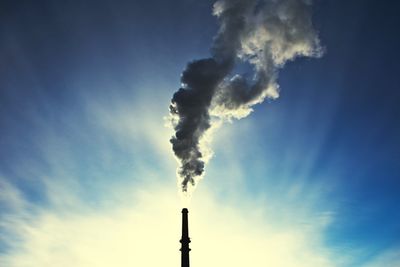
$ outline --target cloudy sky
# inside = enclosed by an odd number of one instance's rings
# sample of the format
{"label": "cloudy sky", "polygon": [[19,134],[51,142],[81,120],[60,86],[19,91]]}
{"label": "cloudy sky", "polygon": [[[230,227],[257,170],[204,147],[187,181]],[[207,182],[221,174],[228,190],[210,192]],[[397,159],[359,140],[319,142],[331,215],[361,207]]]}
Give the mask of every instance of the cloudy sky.
{"label": "cloudy sky", "polygon": [[[4,1],[0,5],[0,267],[32,267],[179,266],[180,212],[182,206],[176,179],[177,163],[169,142],[174,130],[167,126],[168,108],[173,94],[180,86],[180,76],[188,61],[209,56],[212,40],[218,29],[217,19],[212,14],[213,1],[178,0],[170,1],[155,0],[39,1]],[[365,267],[400,266],[400,139],[400,95],[398,82],[400,38],[397,33],[400,22],[396,1],[354,0],[350,1],[318,0],[313,3],[313,23],[325,52],[321,58],[299,58],[286,64],[279,72],[280,98],[254,106],[254,111],[246,118],[221,125],[214,133],[210,145],[214,153],[206,168],[206,172],[193,195],[189,208],[192,267],[209,266],[343,267],[358,266]],[[248,65],[237,70],[247,72]]]}

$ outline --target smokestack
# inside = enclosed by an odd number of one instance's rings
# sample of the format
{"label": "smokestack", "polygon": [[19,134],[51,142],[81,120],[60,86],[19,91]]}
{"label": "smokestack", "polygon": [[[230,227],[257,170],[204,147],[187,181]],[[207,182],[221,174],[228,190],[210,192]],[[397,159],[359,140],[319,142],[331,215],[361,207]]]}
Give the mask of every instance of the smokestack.
{"label": "smokestack", "polygon": [[188,209],[183,207],[182,212],[182,236],[180,241],[181,245],[181,250],[180,248],[181,254],[181,267],[189,267],[189,253],[191,249],[189,247],[190,240],[188,232]]}

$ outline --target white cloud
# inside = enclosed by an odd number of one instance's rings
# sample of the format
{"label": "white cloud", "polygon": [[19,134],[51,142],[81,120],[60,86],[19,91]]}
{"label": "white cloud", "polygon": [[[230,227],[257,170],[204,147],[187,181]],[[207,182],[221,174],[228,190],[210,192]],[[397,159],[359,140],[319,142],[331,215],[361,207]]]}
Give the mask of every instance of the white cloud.
{"label": "white cloud", "polygon": [[[163,107],[155,104],[144,106],[128,99],[108,99],[108,105],[88,103],[88,116],[110,135],[107,140],[101,139],[97,145],[104,146],[104,154],[109,156],[112,165],[114,156],[106,144],[111,141],[118,141],[128,150],[135,152],[134,158],[139,168],[131,171],[132,183],[107,183],[107,190],[93,193],[101,195],[100,204],[89,203],[83,185],[71,170],[80,157],[64,143],[63,137],[47,129],[40,141],[43,156],[50,171],[41,170],[38,166],[28,164],[21,168],[20,176],[30,176],[43,186],[46,206],[27,202],[22,193],[4,178],[0,178],[0,205],[7,208],[7,212],[2,211],[0,223],[0,239],[11,248],[0,255],[0,266],[15,267],[47,267],[160,266],[179,266],[180,210],[181,206],[175,185],[173,170],[175,165],[168,141],[169,130],[164,128],[162,123]],[[319,212],[313,211],[313,205],[322,199],[318,187],[311,188],[305,184],[295,184],[288,195],[307,195],[302,204],[287,202],[280,204],[269,195],[251,195],[244,190],[246,167],[237,155],[247,146],[237,141],[254,131],[253,126],[249,120],[233,131],[229,131],[230,126],[219,129],[216,136],[218,155],[225,158],[230,168],[222,168],[199,187],[194,196],[190,210],[191,259],[192,266],[248,266],[303,267],[320,267],[341,266],[341,256],[334,253],[323,242],[325,227],[333,222],[334,214],[330,210]],[[391,253],[377,258],[367,267],[392,266],[399,254]],[[172,172],[157,168],[144,157],[150,153]],[[90,186],[103,182],[92,179]],[[79,129],[73,129],[72,134],[80,133]],[[261,165],[267,159],[263,156]]]}
{"label": "white cloud", "polygon": [[397,248],[393,249],[389,249],[379,254],[367,263],[368,264],[363,265],[363,267],[380,267],[385,266],[396,267],[400,267],[400,248]]}
{"label": "white cloud", "polygon": [[5,209],[17,210],[21,210],[24,206],[25,202],[21,200],[21,195],[19,191],[11,184],[1,177],[0,178],[0,205]]}
{"label": "white cloud", "polygon": [[172,129],[165,127],[165,119],[163,119],[168,113],[168,102],[162,102],[163,105],[160,105],[159,99],[152,99],[153,96],[141,95],[135,98],[125,97],[116,97],[105,99],[88,99],[86,105],[88,106],[87,110],[88,114],[94,121],[98,125],[104,130],[108,131],[115,137],[114,140],[119,142],[124,146],[132,147],[135,146],[137,151],[139,146],[143,146],[147,149],[163,157],[169,156],[172,159],[171,147],[169,140],[173,133]]}
{"label": "white cloud", "polygon": [[[63,205],[63,193],[51,208],[37,208],[33,214],[26,210],[19,214],[10,214],[14,223],[7,225],[9,230],[16,233],[21,240],[13,244],[13,249],[0,257],[1,266],[17,267],[56,266],[94,267],[113,266],[179,266],[180,204],[175,190],[163,184],[157,184],[129,190],[116,190],[119,200],[111,207],[93,209],[77,198],[75,205],[71,205],[71,197],[64,199],[69,205]],[[198,191],[189,209],[190,233],[192,240],[192,250],[191,254],[192,266],[276,266],[288,267],[293,266],[336,266],[329,252],[323,245],[321,239],[324,224],[318,222],[314,225],[291,224],[287,221],[278,222],[271,218],[275,215],[266,213],[262,205],[256,201],[244,202],[235,206],[220,202],[205,189]],[[58,190],[53,190],[54,185],[48,184],[49,199],[54,199],[53,194],[58,194]],[[294,209],[281,212],[301,216]]]}

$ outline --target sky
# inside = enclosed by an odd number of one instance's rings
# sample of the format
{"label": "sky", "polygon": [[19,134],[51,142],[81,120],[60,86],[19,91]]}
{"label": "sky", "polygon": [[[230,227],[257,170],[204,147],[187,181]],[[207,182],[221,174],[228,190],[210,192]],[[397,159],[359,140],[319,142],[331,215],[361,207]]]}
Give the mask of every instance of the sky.
{"label": "sky", "polygon": [[[169,141],[174,131],[168,125],[168,109],[173,93],[179,88],[181,72],[189,61],[209,56],[213,37],[218,29],[217,19],[212,15],[213,1],[176,0],[96,1],[4,1],[0,5],[0,267],[73,266],[179,266],[180,213],[182,206],[176,179],[177,163]],[[210,143],[213,155],[188,207],[192,266],[225,266],[332,267],[363,267],[400,266],[400,179],[400,95],[398,83],[400,37],[397,32],[400,22],[395,1],[354,0],[350,1],[318,0],[313,3],[313,23],[325,52],[321,58],[299,58],[286,64],[279,72],[280,98],[257,105],[248,117],[224,123],[214,131]]]}

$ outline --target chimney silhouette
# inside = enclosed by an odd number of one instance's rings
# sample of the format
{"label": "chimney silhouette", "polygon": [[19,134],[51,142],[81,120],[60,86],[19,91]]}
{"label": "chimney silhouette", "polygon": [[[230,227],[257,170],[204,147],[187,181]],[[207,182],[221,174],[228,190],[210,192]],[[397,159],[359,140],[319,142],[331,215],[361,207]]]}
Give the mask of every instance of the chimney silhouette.
{"label": "chimney silhouette", "polygon": [[182,236],[180,241],[181,245],[181,250],[180,248],[181,254],[181,267],[189,267],[189,253],[191,249],[189,247],[190,240],[188,232],[188,209],[183,207],[182,212]]}

